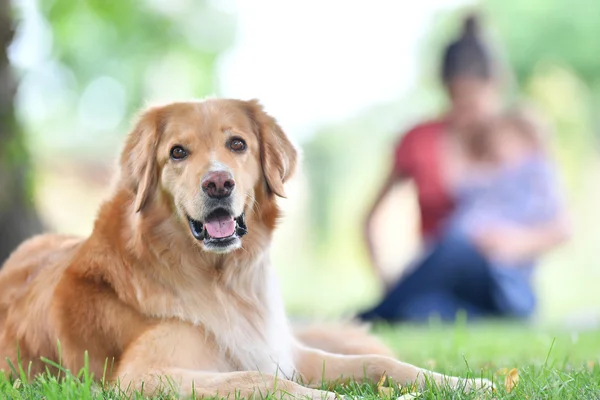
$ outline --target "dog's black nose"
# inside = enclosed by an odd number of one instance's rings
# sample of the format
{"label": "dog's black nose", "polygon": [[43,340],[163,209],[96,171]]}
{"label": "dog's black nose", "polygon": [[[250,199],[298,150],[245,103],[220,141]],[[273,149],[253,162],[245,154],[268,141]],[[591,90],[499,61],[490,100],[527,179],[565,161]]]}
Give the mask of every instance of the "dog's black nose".
{"label": "dog's black nose", "polygon": [[223,171],[216,172],[210,172],[205,175],[202,181],[202,189],[209,197],[219,199],[225,198],[230,196],[235,186],[235,182],[233,178],[230,173]]}

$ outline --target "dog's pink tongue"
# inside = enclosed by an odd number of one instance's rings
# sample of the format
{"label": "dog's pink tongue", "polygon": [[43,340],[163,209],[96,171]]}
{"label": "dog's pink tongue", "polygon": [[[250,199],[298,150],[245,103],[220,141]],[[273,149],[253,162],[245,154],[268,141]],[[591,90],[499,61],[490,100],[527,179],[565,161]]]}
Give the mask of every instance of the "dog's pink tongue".
{"label": "dog's pink tongue", "polygon": [[227,237],[233,235],[235,228],[235,222],[232,216],[222,216],[206,222],[205,226],[208,233],[212,238],[222,238]]}

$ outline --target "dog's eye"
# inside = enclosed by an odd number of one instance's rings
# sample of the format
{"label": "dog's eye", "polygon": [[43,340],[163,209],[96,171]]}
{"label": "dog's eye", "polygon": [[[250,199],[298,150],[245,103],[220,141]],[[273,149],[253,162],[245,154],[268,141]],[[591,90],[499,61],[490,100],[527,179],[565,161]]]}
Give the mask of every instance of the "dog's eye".
{"label": "dog's eye", "polygon": [[243,140],[239,138],[233,138],[228,142],[228,146],[232,151],[237,152],[242,152],[246,150],[247,146],[244,140]]}
{"label": "dog's eye", "polygon": [[170,155],[173,160],[181,160],[187,157],[188,153],[182,146],[175,146],[170,150]]}

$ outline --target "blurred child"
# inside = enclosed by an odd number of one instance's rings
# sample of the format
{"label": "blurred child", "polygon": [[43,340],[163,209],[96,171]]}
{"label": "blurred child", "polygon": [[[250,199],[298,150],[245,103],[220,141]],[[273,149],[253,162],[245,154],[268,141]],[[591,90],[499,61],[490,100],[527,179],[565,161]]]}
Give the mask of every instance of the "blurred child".
{"label": "blurred child", "polygon": [[[478,140],[472,144],[474,154],[479,158],[481,169],[470,172],[457,191],[458,205],[446,228],[449,234],[464,234],[476,242],[482,231],[492,228],[513,228],[519,226],[537,225],[554,220],[563,208],[554,168],[547,154],[547,129],[529,113],[523,110],[511,110],[484,126],[480,127],[483,131],[473,136]],[[531,276],[535,261],[535,256],[513,259],[500,253],[495,254],[493,249],[489,249],[488,257],[494,282],[493,296],[499,309],[521,310],[522,315],[528,314],[534,307],[535,297],[531,287]]]}

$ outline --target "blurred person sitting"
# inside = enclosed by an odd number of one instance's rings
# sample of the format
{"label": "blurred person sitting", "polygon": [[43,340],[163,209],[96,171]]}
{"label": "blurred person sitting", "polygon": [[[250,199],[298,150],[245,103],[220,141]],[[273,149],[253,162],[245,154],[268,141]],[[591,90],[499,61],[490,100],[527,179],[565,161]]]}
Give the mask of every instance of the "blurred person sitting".
{"label": "blurred person sitting", "polygon": [[535,310],[535,297],[531,281],[533,267],[537,258],[567,239],[569,228],[562,209],[557,181],[551,163],[543,149],[542,129],[528,116],[516,111],[499,118],[501,103],[496,66],[478,36],[476,20],[472,15],[465,20],[462,36],[446,48],[442,65],[442,78],[451,102],[450,110],[443,119],[419,125],[404,135],[395,151],[395,164],[367,219],[366,232],[367,244],[376,270],[380,273],[373,249],[370,227],[373,215],[394,184],[409,179],[415,182],[418,194],[423,239],[426,251],[407,275],[391,288],[379,304],[359,315],[359,319],[366,321],[378,319],[392,321],[425,320],[436,313],[444,320],[453,320],[461,309],[471,318],[494,316],[528,317]]}

